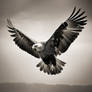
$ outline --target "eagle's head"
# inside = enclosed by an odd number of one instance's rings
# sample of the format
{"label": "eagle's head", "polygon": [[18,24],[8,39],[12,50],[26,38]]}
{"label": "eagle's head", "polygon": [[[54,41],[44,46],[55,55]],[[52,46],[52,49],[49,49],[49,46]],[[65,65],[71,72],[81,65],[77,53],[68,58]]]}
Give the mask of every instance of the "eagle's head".
{"label": "eagle's head", "polygon": [[41,43],[37,43],[33,45],[32,48],[33,49],[36,51],[40,52],[40,50],[41,52],[43,48],[43,44]]}

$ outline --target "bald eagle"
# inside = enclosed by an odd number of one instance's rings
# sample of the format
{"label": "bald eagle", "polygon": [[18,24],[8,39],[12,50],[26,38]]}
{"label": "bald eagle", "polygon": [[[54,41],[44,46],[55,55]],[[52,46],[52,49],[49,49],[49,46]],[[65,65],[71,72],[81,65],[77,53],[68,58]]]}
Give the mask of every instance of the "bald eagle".
{"label": "bald eagle", "polygon": [[8,31],[13,34],[11,36],[15,38],[13,40],[17,46],[28,53],[37,58],[41,58],[42,60],[41,62],[37,64],[37,67],[39,67],[40,71],[44,71],[43,72],[48,74],[53,75],[61,73],[61,72],[63,69],[63,67],[66,63],[56,58],[58,54],[59,55],[62,55],[60,54],[66,52],[69,47],[73,41],[77,38],[79,34],[82,30],[86,24],[87,20],[86,19],[87,16],[84,16],[85,11],[82,11],[81,13],[81,9],[76,10],[76,7],[74,7],[73,11],[69,18],[58,27],[49,39],[45,42],[38,42],[29,38],[24,34],[20,31],[14,27],[10,19],[7,19],[7,21],[8,25],[6,26],[10,29]]}

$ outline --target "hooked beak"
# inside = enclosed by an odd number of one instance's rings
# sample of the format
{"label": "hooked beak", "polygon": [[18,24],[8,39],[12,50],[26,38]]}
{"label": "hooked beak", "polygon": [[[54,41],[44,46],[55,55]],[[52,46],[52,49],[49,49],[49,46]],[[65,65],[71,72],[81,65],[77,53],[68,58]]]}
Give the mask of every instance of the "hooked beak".
{"label": "hooked beak", "polygon": [[34,51],[38,51],[37,50],[35,46],[34,44],[32,47],[32,48]]}
{"label": "hooked beak", "polygon": [[36,49],[34,45],[33,44],[32,49],[36,50],[34,49]]}

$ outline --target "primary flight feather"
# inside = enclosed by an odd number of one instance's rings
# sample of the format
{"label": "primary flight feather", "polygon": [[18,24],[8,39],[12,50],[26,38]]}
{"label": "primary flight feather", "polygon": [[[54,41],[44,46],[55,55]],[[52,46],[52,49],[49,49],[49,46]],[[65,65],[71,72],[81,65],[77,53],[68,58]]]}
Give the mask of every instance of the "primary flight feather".
{"label": "primary flight feather", "polygon": [[78,9],[76,12],[76,7],[74,7],[73,11],[69,18],[63,23],[59,26],[50,38],[45,42],[39,42],[39,43],[36,41],[29,38],[24,34],[20,31],[14,27],[10,19],[7,19],[7,21],[8,25],[7,25],[9,29],[8,31],[13,34],[11,36],[15,38],[13,40],[18,47],[32,55],[37,58],[41,58],[42,60],[41,62],[37,64],[37,68],[38,66],[42,72],[43,71],[48,74],[52,74],[51,75],[60,73],[63,69],[63,67],[65,64],[66,63],[56,58],[57,55],[61,55],[61,53],[64,53],[69,47],[73,41],[77,38],[79,34],[82,30],[86,24],[87,20],[86,19],[87,16],[84,16],[85,11],[81,12],[81,9]]}

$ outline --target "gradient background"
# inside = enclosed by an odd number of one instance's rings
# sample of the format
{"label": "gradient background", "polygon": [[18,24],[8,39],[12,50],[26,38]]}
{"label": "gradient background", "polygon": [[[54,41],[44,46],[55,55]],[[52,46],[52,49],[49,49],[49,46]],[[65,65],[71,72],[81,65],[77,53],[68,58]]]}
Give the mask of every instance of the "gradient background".
{"label": "gradient background", "polygon": [[[10,82],[19,82],[34,83],[38,83],[57,84],[62,84],[81,85],[85,85],[92,84],[92,35],[92,16],[92,0],[0,0],[0,83]],[[61,59],[67,63],[65,67],[64,66],[64,71],[60,74],[54,76],[48,75],[44,73],[39,71],[39,69],[35,67],[36,65],[40,60],[37,59],[18,48],[14,43],[7,30],[8,28],[5,26],[7,25],[6,20],[7,18],[11,18],[14,25],[24,33],[31,38],[32,38],[38,41],[45,41],[49,39],[49,38],[59,25],[69,17],[75,5],[78,8],[84,8],[82,9],[86,11],[88,22],[83,31],[80,35],[70,47],[67,52],[57,58]]]}

